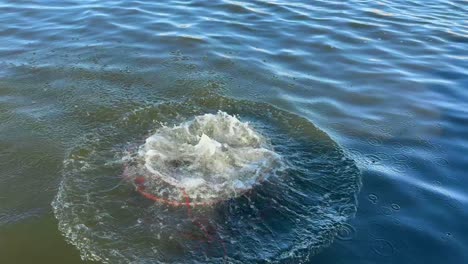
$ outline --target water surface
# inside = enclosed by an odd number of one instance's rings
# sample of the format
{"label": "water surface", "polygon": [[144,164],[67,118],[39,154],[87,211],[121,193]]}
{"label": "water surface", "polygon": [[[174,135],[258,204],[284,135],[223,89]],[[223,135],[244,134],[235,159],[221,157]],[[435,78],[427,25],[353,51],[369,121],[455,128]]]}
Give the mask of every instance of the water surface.
{"label": "water surface", "polygon": [[[461,263],[466,259],[468,204],[466,172],[468,145],[468,91],[468,56],[468,4],[464,0],[406,1],[194,1],[147,1],[0,1],[0,263],[84,263],[76,247],[68,244],[60,231],[51,204],[66,173],[64,162],[86,138],[97,138],[110,136],[109,128],[142,109],[165,103],[198,100],[213,112],[221,100],[246,102],[260,106],[244,113],[246,120],[266,111],[266,105],[308,121],[338,145],[361,171],[363,185],[357,197],[357,215],[340,225],[333,243],[310,256],[304,263]],[[150,114],[134,121],[139,124],[159,119]],[[122,141],[122,148],[131,143]],[[198,109],[192,114],[204,114]],[[297,131],[293,125],[287,131]]]}

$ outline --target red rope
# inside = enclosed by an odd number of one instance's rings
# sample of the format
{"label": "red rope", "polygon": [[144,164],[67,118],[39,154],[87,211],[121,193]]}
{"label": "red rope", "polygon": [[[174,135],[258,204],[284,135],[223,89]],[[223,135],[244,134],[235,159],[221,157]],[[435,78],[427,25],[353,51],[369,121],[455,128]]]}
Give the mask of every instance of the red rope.
{"label": "red rope", "polygon": [[[137,191],[143,196],[148,199],[152,201],[177,207],[187,206],[187,201],[183,202],[180,202],[175,200],[171,200],[159,197],[153,194],[146,192],[146,188],[144,185],[145,181],[144,177],[140,176],[139,176],[134,179],[134,182],[136,186]],[[188,201],[189,205],[194,206],[207,206],[215,204],[220,201],[204,202],[198,202]]]}

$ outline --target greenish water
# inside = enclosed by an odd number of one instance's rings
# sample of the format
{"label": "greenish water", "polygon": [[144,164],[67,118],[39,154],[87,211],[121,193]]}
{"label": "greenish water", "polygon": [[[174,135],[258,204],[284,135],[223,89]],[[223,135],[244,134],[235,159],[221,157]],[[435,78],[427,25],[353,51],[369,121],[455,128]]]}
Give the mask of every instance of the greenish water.
{"label": "greenish water", "polygon": [[[0,186],[0,263],[84,263],[86,259],[99,259],[111,263],[152,263],[156,261],[179,263],[262,263],[266,260],[283,263],[461,263],[466,259],[468,199],[466,192],[468,97],[466,1],[296,1],[292,2],[272,1],[170,1],[163,3],[144,1],[0,1]],[[202,208],[187,217],[186,208],[169,209],[145,199],[123,177],[125,164],[120,161],[132,147],[139,146],[161,123],[178,124],[199,115],[218,111],[236,114],[264,134],[290,166],[287,172],[250,193],[206,211]],[[199,229],[177,231],[176,225],[188,222],[215,228],[211,235],[217,242],[210,243]],[[178,234],[175,242],[155,242],[161,221],[169,225],[168,237]],[[86,232],[71,228],[82,224],[91,229]],[[157,221],[165,209],[171,212]],[[93,219],[102,214],[104,221]],[[285,201],[280,206],[272,200]],[[192,245],[202,244],[200,251]]]}

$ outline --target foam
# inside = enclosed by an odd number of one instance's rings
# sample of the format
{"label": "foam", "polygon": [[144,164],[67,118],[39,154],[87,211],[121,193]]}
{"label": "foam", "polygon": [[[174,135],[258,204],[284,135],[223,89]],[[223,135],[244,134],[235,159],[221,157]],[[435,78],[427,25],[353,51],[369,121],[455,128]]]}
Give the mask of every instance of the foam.
{"label": "foam", "polygon": [[197,116],[192,120],[173,126],[164,126],[156,130],[139,148],[135,164],[141,168],[133,169],[135,176],[146,177],[150,189],[152,184],[159,186],[158,180],[162,180],[171,185],[185,190],[189,196],[195,197],[201,202],[209,202],[214,199],[226,199],[231,198],[252,188],[256,184],[270,176],[272,171],[283,166],[280,157],[264,137],[259,133],[247,122],[242,122],[236,117],[220,111],[215,114],[206,114]]}

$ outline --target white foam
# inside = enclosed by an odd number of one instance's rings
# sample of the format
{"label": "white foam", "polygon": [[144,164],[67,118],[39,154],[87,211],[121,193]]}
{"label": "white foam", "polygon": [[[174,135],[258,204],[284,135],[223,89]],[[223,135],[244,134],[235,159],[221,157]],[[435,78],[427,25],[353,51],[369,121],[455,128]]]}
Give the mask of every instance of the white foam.
{"label": "white foam", "polygon": [[151,180],[162,180],[178,188],[183,188],[191,197],[197,197],[202,200],[222,198],[229,198],[253,187],[253,185],[266,178],[275,170],[281,166],[281,160],[264,137],[253,129],[247,122],[242,122],[236,117],[220,111],[216,114],[207,114],[196,117],[192,120],[172,127],[164,126],[151,135],[139,149],[137,158],[142,161],[147,172],[145,176],[151,185]]}

